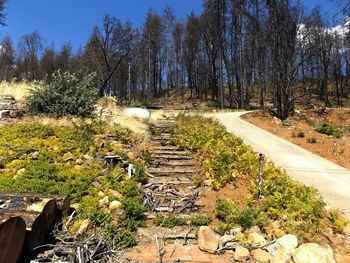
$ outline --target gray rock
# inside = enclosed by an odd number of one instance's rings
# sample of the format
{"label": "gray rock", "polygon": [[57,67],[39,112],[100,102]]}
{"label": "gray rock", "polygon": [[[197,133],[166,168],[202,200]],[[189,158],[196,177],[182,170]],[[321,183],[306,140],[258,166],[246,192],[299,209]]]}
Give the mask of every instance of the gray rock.
{"label": "gray rock", "polygon": [[267,242],[264,236],[261,234],[254,232],[249,234],[248,235],[248,239],[247,237],[248,242],[254,244],[265,245]]}
{"label": "gray rock", "polygon": [[113,210],[118,209],[122,207],[122,203],[119,201],[115,200],[115,201],[110,202],[109,207],[110,210]]}
{"label": "gray rock", "polygon": [[236,236],[242,232],[242,227],[239,226],[231,229],[230,230],[230,235]]}
{"label": "gray rock", "polygon": [[261,229],[257,226],[253,226],[249,228],[244,231],[244,233],[248,235],[248,234],[253,233],[257,233],[261,234],[262,233]]}
{"label": "gray rock", "polygon": [[198,237],[198,246],[201,250],[212,253],[216,251],[219,245],[219,238],[211,228],[207,226],[202,226],[199,228]]}
{"label": "gray rock", "polygon": [[314,243],[307,243],[299,246],[296,250],[293,255],[293,259],[295,263],[307,263],[311,262],[324,263],[336,263],[335,259],[334,258],[333,251],[330,247],[326,248],[325,248],[318,244]]}
{"label": "gray rock", "polygon": [[289,234],[281,237],[282,238],[277,239],[275,243],[267,247],[267,249],[269,252],[271,256],[270,262],[273,263],[283,263],[288,262],[291,260],[291,256],[292,254],[295,250],[298,245],[298,240],[296,236]]}
{"label": "gray rock", "polygon": [[107,196],[103,197],[103,198],[99,200],[99,204],[102,206],[108,206],[109,204],[109,198],[110,197]]}

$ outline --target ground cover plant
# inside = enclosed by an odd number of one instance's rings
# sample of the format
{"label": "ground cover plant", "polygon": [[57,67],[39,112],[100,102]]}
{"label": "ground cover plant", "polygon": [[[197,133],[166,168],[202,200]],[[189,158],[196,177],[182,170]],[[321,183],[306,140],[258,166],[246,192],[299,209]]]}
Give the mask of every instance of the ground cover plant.
{"label": "ground cover plant", "polygon": [[256,225],[263,227],[271,220],[280,220],[284,231],[298,234],[301,239],[309,240],[322,230],[322,226],[326,219],[325,205],[318,193],[314,188],[307,187],[298,182],[294,181],[282,171],[269,162],[264,161],[264,167],[263,199],[257,199],[258,195],[257,180],[259,173],[259,166],[258,155],[248,146],[244,144],[242,140],[227,132],[225,128],[215,120],[197,116],[180,115],[177,119],[178,124],[174,131],[176,144],[183,148],[195,151],[203,167],[202,179],[214,179],[214,188],[218,189],[228,183],[237,183],[243,175],[248,175],[252,181],[251,194],[247,198],[246,207],[242,208],[235,201],[217,200],[216,216],[223,221],[227,228],[239,224],[245,227]]}
{"label": "ground cover plant", "polygon": [[[89,219],[92,225],[102,228],[106,236],[112,239],[119,249],[135,245],[136,227],[143,224],[145,210],[142,203],[142,197],[138,181],[145,183],[147,178],[144,173],[144,168],[142,164],[128,159],[122,143],[133,138],[131,132],[120,126],[109,126],[101,121],[95,120],[93,121],[80,121],[64,127],[34,123],[13,124],[0,128],[0,191],[7,192],[32,192],[69,195],[71,202],[79,204],[76,223],[72,224],[72,231],[76,230],[77,226],[84,219]],[[108,166],[103,162],[103,157],[111,153],[118,155],[126,162],[133,162],[137,171],[134,178],[128,179],[123,163],[113,166]],[[116,215],[108,205],[100,202],[103,196],[109,197],[109,202],[119,201],[124,212],[124,215]],[[118,225],[118,232],[113,228]]]}

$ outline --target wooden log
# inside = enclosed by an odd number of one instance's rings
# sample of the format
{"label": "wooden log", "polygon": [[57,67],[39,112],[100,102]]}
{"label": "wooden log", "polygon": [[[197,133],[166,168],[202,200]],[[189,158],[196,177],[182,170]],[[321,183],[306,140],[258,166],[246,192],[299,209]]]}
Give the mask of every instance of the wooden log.
{"label": "wooden log", "polygon": [[12,217],[0,224],[0,263],[16,263],[18,260],[21,254],[25,239],[26,231],[25,221],[20,217]]}

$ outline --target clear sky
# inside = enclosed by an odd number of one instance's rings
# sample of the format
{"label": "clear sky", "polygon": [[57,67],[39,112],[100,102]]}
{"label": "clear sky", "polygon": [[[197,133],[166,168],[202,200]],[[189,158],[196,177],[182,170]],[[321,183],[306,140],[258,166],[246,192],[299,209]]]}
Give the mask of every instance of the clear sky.
{"label": "clear sky", "polygon": [[[177,17],[182,19],[193,10],[198,14],[201,12],[202,0],[7,0],[7,27],[0,27],[0,41],[5,35],[10,35],[15,44],[23,34],[38,30],[45,40],[48,46],[55,41],[55,47],[59,48],[63,42],[70,40],[74,49],[78,48],[80,44],[85,42],[88,38],[94,25],[101,25],[102,18],[106,14],[114,15],[122,20],[130,19],[137,28],[143,23],[146,13],[151,7],[158,12],[162,12],[167,4],[171,5]],[[304,0],[303,2],[309,9],[318,4],[328,13],[333,14],[336,7],[335,3],[328,0]]]}

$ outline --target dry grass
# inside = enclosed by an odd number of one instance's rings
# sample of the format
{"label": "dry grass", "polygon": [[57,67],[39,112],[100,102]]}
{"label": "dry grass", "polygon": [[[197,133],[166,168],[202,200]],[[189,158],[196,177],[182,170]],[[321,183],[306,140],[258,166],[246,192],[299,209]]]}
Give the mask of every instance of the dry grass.
{"label": "dry grass", "polygon": [[9,95],[13,96],[16,100],[24,100],[29,94],[30,89],[34,88],[36,84],[32,83],[23,81],[19,82],[15,82],[15,81],[10,82],[2,81],[0,84],[0,95]]}

